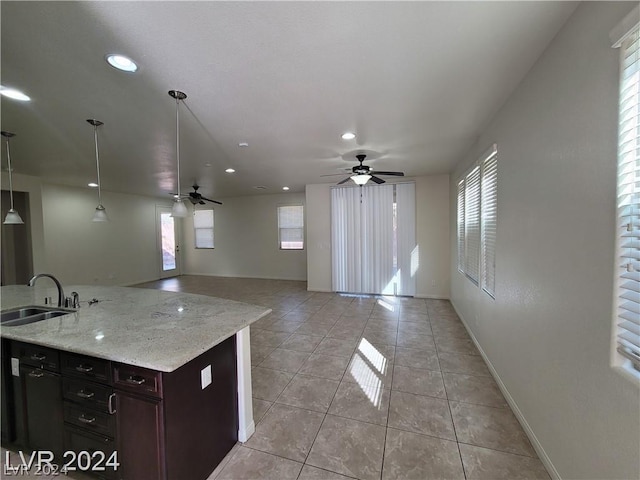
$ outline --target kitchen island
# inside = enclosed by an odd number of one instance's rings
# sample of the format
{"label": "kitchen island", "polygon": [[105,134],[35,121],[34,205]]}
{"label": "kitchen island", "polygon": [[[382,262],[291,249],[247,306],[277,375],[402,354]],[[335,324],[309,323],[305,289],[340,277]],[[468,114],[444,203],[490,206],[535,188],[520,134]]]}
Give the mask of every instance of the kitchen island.
{"label": "kitchen island", "polygon": [[[206,453],[215,425],[220,416],[234,416],[234,438],[245,442],[253,432],[249,338],[249,325],[269,313],[269,309],[214,297],[134,288],[86,286],[65,286],[66,293],[78,292],[81,307],[75,312],[35,323],[2,328],[3,346],[10,345],[12,378],[26,396],[18,401],[16,411],[26,417],[30,406],[34,417],[42,414],[29,401],[28,390],[33,378],[50,376],[62,386],[65,452],[88,428],[96,428],[97,434],[90,439],[112,439],[125,468],[111,478],[203,478],[215,468],[215,464],[187,467]],[[145,432],[137,424],[146,418],[155,422],[159,471],[142,476],[132,465],[136,459],[127,458],[127,447],[136,442],[142,446]],[[45,297],[57,298],[57,289],[37,287],[9,286],[0,288],[2,310],[28,305],[43,305]],[[233,410],[215,405],[221,395],[233,397]],[[92,389],[87,401],[87,386],[78,384],[86,379]],[[47,355],[56,359],[49,367],[42,357]],[[36,442],[29,442],[32,449],[41,448]],[[86,406],[92,415],[77,409]],[[126,474],[127,464],[135,476]],[[85,399],[83,405],[74,395]]]}

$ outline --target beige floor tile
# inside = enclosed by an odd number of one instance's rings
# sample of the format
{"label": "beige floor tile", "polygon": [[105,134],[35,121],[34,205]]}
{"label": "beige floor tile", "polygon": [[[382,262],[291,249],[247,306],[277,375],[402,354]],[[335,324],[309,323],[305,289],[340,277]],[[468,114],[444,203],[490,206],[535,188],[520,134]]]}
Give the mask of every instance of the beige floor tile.
{"label": "beige floor tile", "polygon": [[245,447],[240,447],[236,453],[222,470],[216,480],[296,480],[302,468],[303,464]]}
{"label": "beige floor tile", "polygon": [[468,339],[469,335],[464,325],[460,322],[445,322],[435,321],[431,323],[431,328],[434,336],[443,336],[463,338]]}
{"label": "beige floor tile", "polygon": [[339,382],[323,378],[297,374],[291,381],[276,400],[277,403],[304,408],[322,413],[326,413],[330,405],[339,384]]}
{"label": "beige floor tile", "polygon": [[292,373],[296,373],[308,358],[311,354],[281,348],[277,348],[258,365],[261,367],[284,371]]}
{"label": "beige floor tile", "polygon": [[332,338],[326,338],[317,346],[316,353],[328,355],[351,357],[357,345],[357,341]]}
{"label": "beige floor tile", "polygon": [[397,332],[398,326],[398,319],[388,319],[382,318],[372,317],[367,321],[366,328],[380,329],[384,330],[385,329],[389,330],[393,332]]}
{"label": "beige floor tile", "polygon": [[262,362],[266,357],[274,351],[276,347],[273,347],[265,345],[251,345],[251,365],[255,366]]}
{"label": "beige floor tile", "polygon": [[268,401],[263,400],[256,398],[252,398],[253,410],[253,416],[254,422],[256,426],[273,403]]}
{"label": "beige floor tile", "polygon": [[305,335],[293,333],[280,347],[280,348],[302,352],[310,353],[313,352],[324,337],[316,335]]}
{"label": "beige floor tile", "polygon": [[364,329],[361,327],[353,327],[343,324],[339,322],[327,333],[327,337],[332,338],[336,338],[346,340],[356,340],[360,338]]}
{"label": "beige floor tile", "polygon": [[300,474],[297,480],[347,480],[353,477],[347,477],[331,471],[325,470],[309,465],[304,465]]}
{"label": "beige floor tile", "polygon": [[403,322],[398,325],[398,334],[419,337],[428,336],[432,335],[431,327],[429,323]]}
{"label": "beige floor tile", "polygon": [[424,312],[417,310],[414,311],[410,310],[404,310],[400,312],[399,319],[400,323],[406,322],[429,323],[429,318],[427,314],[425,308]]}
{"label": "beige floor tile", "polygon": [[363,338],[359,340],[356,351],[362,354],[367,357],[371,356],[372,352],[375,357],[379,354],[385,359],[387,363],[394,363],[396,347],[391,345],[385,345],[378,343],[370,342],[366,339]]}
{"label": "beige floor tile", "polygon": [[327,415],[320,430],[307,459],[307,464],[356,478],[367,480],[379,479],[382,466],[385,431],[384,427],[331,415]]}
{"label": "beige floor tile", "polygon": [[417,349],[413,349],[402,347],[397,347],[395,354],[395,364],[397,365],[430,370],[440,370],[440,367],[437,354],[435,349],[429,350]]}
{"label": "beige floor tile", "polygon": [[465,477],[456,442],[421,435],[389,428],[387,432],[384,459],[383,480],[433,480],[437,479],[458,480],[463,480]]}
{"label": "beige floor tile", "polygon": [[271,323],[270,325],[263,327],[265,331],[266,330],[274,332],[282,332],[293,333],[301,326],[303,322],[291,321],[286,321],[283,319],[278,319]]}
{"label": "beige floor tile", "polygon": [[433,337],[430,335],[416,335],[406,331],[399,331],[396,345],[407,348],[426,349],[435,349],[435,345]]}
{"label": "beige floor tile", "polygon": [[493,449],[511,453],[535,457],[536,455],[524,431],[514,415],[509,408],[499,408],[454,402],[450,402],[454,422],[459,443],[460,442]]}
{"label": "beige floor tile", "polygon": [[378,350],[363,352],[358,350],[353,356],[343,377],[343,381],[357,384],[390,389],[392,384],[393,376],[393,364],[388,361]]}
{"label": "beige floor tile", "polygon": [[250,336],[251,346],[257,345],[264,346],[277,347],[287,339],[291,335],[286,332],[274,332],[267,330],[250,328]]}
{"label": "beige floor tile", "polygon": [[291,373],[269,369],[258,367],[254,367],[252,370],[252,391],[253,397],[263,400],[270,401],[275,401],[280,394],[291,380],[295,376]]}
{"label": "beige floor tile", "polygon": [[461,338],[446,336],[437,336],[439,337],[434,337],[438,352],[445,352],[466,355],[481,355],[470,338]]}
{"label": "beige floor tile", "polygon": [[395,365],[394,369],[392,390],[396,390],[419,395],[424,395],[442,398],[446,398],[445,389],[441,372],[407,367]]}
{"label": "beige floor tile", "polygon": [[452,401],[470,403],[489,406],[500,407],[507,407],[507,404],[495,381],[491,378],[449,373],[444,373],[443,376],[445,383],[448,398]]}
{"label": "beige floor tile", "polygon": [[380,329],[367,326],[362,333],[362,337],[366,339],[373,344],[378,343],[378,344],[394,346],[396,345],[397,337],[397,333],[395,327],[388,328],[384,328]]}
{"label": "beige floor tile", "polygon": [[297,334],[313,335],[317,335],[324,336],[331,330],[332,326],[331,324],[321,323],[316,323],[304,322],[296,331]]}
{"label": "beige floor tile", "polygon": [[397,391],[393,391],[391,395],[388,426],[402,430],[414,432],[454,441],[456,440],[456,433],[454,429],[448,402],[443,399],[418,395]]}
{"label": "beige floor tile", "polygon": [[464,444],[459,444],[460,450],[466,474],[468,480],[549,480],[550,478],[543,464],[539,459],[526,456],[516,455]]}
{"label": "beige floor tile", "polygon": [[349,363],[350,359],[346,357],[340,357],[325,355],[317,353],[313,353],[301,368],[298,373],[307,375],[316,376],[333,380],[340,381],[344,374]]}
{"label": "beige floor tile", "polygon": [[390,390],[381,388],[380,386],[366,385],[360,385],[356,383],[342,382],[339,387],[334,397],[328,412],[330,414],[370,423],[386,426],[388,413]]}
{"label": "beige floor tile", "polygon": [[245,444],[245,446],[292,460],[302,462],[306,459],[324,418],[324,414],[285,405],[274,404],[262,421],[256,428],[255,432]]}
{"label": "beige floor tile", "polygon": [[439,352],[438,356],[441,369],[444,372],[455,373],[478,376],[491,376],[490,372],[482,357],[477,355],[463,355],[443,352]]}

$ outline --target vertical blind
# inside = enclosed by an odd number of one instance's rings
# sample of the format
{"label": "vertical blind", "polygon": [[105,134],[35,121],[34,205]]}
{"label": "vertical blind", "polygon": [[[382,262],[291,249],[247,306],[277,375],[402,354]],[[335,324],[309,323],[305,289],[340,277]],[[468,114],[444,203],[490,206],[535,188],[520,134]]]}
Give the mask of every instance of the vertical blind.
{"label": "vertical blind", "polygon": [[617,349],[620,354],[627,358],[636,369],[640,371],[640,30],[636,27],[635,31],[624,40],[621,47],[621,80],[619,106],[619,125],[617,205],[618,217],[618,250],[619,254],[617,267],[619,272],[617,292]]}
{"label": "vertical blind", "polygon": [[278,207],[278,219],[279,237],[280,249],[304,249],[304,209],[302,205],[294,206],[282,206]]}
{"label": "vertical blind", "polygon": [[193,222],[194,226],[195,248],[214,248],[214,213],[213,209],[208,209],[204,210],[195,210]]}
{"label": "vertical blind", "polygon": [[[362,235],[354,240],[362,244],[361,283],[361,293],[379,293],[391,295],[395,294],[394,283],[394,232],[393,228],[394,216],[393,204],[394,200],[394,185],[385,184],[377,186],[362,187],[361,191],[362,195],[361,209]],[[352,190],[361,188],[351,186]]]}
{"label": "vertical blind", "polygon": [[465,213],[464,217],[465,223],[465,262],[464,269],[465,273],[474,283],[478,284],[479,277],[480,241],[480,167],[476,165],[465,178]]}
{"label": "vertical blind", "polygon": [[458,241],[457,245],[458,255],[458,269],[460,272],[464,272],[465,246],[465,223],[464,218],[465,201],[464,203],[465,195],[465,189],[464,178],[458,182],[457,201],[457,237]]}
{"label": "vertical blind", "polygon": [[497,205],[497,153],[495,145],[494,145],[482,163],[481,180],[481,238],[482,286],[483,290],[493,297],[495,297],[495,275],[496,241]]}
{"label": "vertical blind", "polygon": [[343,292],[362,292],[361,242],[357,241],[362,235],[361,228],[362,224],[361,219],[360,188],[332,188],[331,193],[331,217],[332,227],[331,231],[332,241],[332,287],[334,291]]}

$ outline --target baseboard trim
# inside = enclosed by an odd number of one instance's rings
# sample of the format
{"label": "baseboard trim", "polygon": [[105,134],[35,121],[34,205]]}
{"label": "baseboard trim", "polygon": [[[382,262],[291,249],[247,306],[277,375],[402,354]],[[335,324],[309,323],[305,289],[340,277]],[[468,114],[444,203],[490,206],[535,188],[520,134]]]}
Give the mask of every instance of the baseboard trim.
{"label": "baseboard trim", "polygon": [[427,299],[450,300],[451,299],[447,296],[438,295],[422,294],[418,294],[418,293],[414,295],[414,298]]}
{"label": "baseboard trim", "polygon": [[517,419],[523,428],[533,447],[553,480],[563,480],[555,467],[521,411],[486,354],[477,340],[464,317],[458,309],[453,301],[451,301],[452,305],[462,322],[469,335],[486,363],[492,376],[498,385],[505,398],[515,415]]}
{"label": "baseboard trim", "polygon": [[312,292],[330,293],[334,293],[333,290],[328,289],[310,288],[308,286],[307,291]]}
{"label": "baseboard trim", "polygon": [[243,429],[238,430],[238,441],[244,443],[252,436],[255,431],[255,424],[253,420],[245,427],[247,428]]}
{"label": "baseboard trim", "polygon": [[232,274],[216,274],[206,273],[186,272],[182,272],[181,275],[206,276],[210,277],[233,278],[259,279],[264,280],[272,280],[295,281],[305,282],[307,281],[306,277],[301,279],[299,278],[277,277],[252,276],[248,275]]}

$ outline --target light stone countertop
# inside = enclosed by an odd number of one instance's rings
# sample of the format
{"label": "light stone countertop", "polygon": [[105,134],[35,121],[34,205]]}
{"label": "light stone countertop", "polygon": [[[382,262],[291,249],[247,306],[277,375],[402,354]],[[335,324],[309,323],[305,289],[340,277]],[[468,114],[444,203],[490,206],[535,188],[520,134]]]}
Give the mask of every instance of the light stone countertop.
{"label": "light stone countertop", "polygon": [[[69,296],[73,290],[79,293],[81,308],[74,313],[26,325],[0,328],[0,335],[4,338],[26,342],[170,373],[269,313],[271,309],[230,300],[207,296],[139,288],[73,285],[64,287],[65,295]],[[56,288],[14,286],[0,287],[0,305],[3,310],[29,305],[43,305],[45,296],[52,297],[55,305],[58,297]],[[90,306],[88,301],[94,298],[100,301]],[[50,279],[40,279],[41,284],[48,284]]]}

